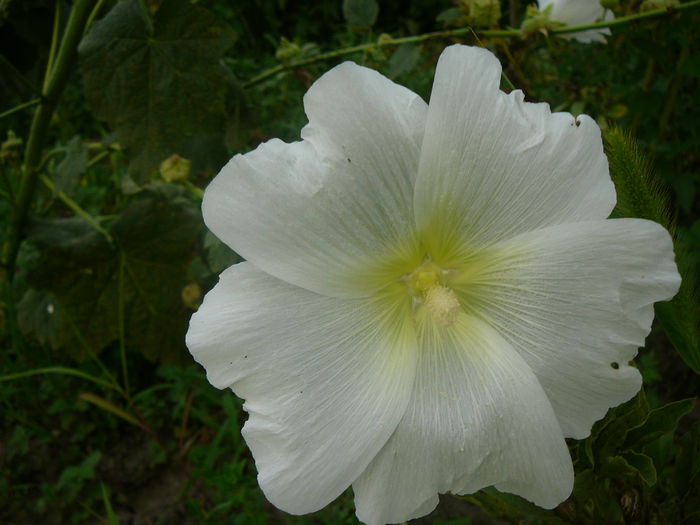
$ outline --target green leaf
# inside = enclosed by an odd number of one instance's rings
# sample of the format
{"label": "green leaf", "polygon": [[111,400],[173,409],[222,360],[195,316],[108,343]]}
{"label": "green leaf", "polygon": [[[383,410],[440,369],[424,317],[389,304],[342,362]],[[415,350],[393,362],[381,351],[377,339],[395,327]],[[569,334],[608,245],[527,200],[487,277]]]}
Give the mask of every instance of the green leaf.
{"label": "green leaf", "polygon": [[390,78],[394,78],[403,74],[409,72],[415,68],[419,61],[421,52],[420,47],[412,44],[405,44],[398,47],[389,60],[387,73]]}
{"label": "green leaf", "polygon": [[463,10],[457,7],[453,7],[445,10],[439,13],[436,18],[436,21],[441,23],[446,26],[456,26],[463,25],[467,22],[467,18]]}
{"label": "green leaf", "polygon": [[623,448],[633,448],[638,449],[668,433],[674,432],[679,422],[680,418],[692,411],[695,406],[695,399],[687,399],[669,403],[663,406],[650,411],[646,420],[643,424],[630,430],[627,434]]}
{"label": "green leaf", "polygon": [[700,290],[697,277],[698,273],[697,254],[693,253],[691,244],[686,236],[678,235],[675,244],[676,260],[682,280],[678,294],[670,301],[657,303],[655,308],[657,316],[662,325],[667,336],[685,363],[697,373],[700,374],[700,305],[698,301]]}
{"label": "green leaf", "polygon": [[96,22],[79,47],[86,97],[96,116],[107,121],[116,129],[118,140],[131,156],[131,174],[138,181],[144,181],[162,160],[174,153],[182,154],[189,137],[218,131],[222,135],[227,115],[226,96],[236,80],[220,62],[223,52],[230,47],[234,40],[232,31],[217,17],[205,9],[186,0],[165,0],[152,20],[140,0],[122,0],[101,20]]}
{"label": "green leaf", "polygon": [[87,167],[88,157],[88,151],[82,140],[79,136],[74,136],[67,145],[65,157],[57,167],[56,172],[53,178],[57,190],[62,191],[66,194],[70,195],[79,181],[81,176],[85,173]]}
{"label": "green leaf", "polygon": [[691,430],[685,433],[679,441],[678,453],[676,463],[674,475],[674,485],[679,496],[683,497],[689,492],[692,486],[700,481],[700,423],[695,423]]}
{"label": "green leaf", "polygon": [[363,27],[371,27],[376,21],[379,10],[379,6],[376,0],[343,0],[343,14],[346,21],[350,26]]}
{"label": "green leaf", "polygon": [[649,410],[643,389],[633,399],[611,410],[603,421],[595,424],[592,434],[594,436],[593,449],[595,456],[596,464],[603,464],[608,458],[615,457],[621,450],[630,429],[639,426],[646,420]]}
{"label": "green leaf", "polygon": [[34,336],[40,343],[55,349],[59,348],[66,336],[63,332],[66,328],[66,323],[60,318],[60,313],[56,311],[57,299],[49,292],[30,289],[25,292],[17,307],[18,324],[21,331],[25,334]]}
{"label": "green leaf", "polygon": [[644,454],[633,452],[627,452],[622,455],[622,457],[627,463],[641,478],[648,486],[653,486],[657,480],[657,476],[656,469],[651,458]]}
{"label": "green leaf", "polygon": [[214,273],[219,273],[241,260],[237,254],[210,232],[206,232],[204,239],[204,247],[206,254],[206,261],[210,270]]}
{"label": "green leaf", "polygon": [[95,451],[88,456],[78,465],[67,467],[62,473],[54,488],[58,491],[61,490],[66,490],[73,493],[77,492],[84,482],[93,479],[95,475],[95,468],[100,461],[102,456],[99,451]]}
{"label": "green leaf", "polygon": [[559,524],[563,523],[554,511],[543,509],[520,497],[512,494],[501,492],[491,486],[480,491],[475,494],[461,498],[476,504],[486,511],[491,516],[504,518],[515,521],[524,515],[537,520],[537,523],[548,524]]}
{"label": "green leaf", "polygon": [[[201,231],[201,218],[197,209],[184,196],[184,190],[170,185],[152,185],[135,196],[109,228],[117,247],[111,247],[102,236],[78,219],[55,219],[39,223],[30,232],[28,240],[40,254],[27,270],[27,280],[33,288],[50,292],[55,299],[54,312],[65,325],[60,330],[61,338],[53,343],[54,348],[64,348],[75,358],[84,359],[98,352],[119,337],[119,317],[123,311],[127,346],[139,348],[148,358],[175,362],[185,355],[183,340],[189,313],[180,296],[187,279],[187,266],[194,253],[195,242]],[[40,310],[42,302],[32,296],[31,311]]]}
{"label": "green leaf", "polygon": [[119,525],[119,522],[115,513],[112,505],[110,499],[109,489],[104,483],[100,483],[101,487],[102,495],[105,508],[105,511],[107,515],[107,520],[109,525]]}

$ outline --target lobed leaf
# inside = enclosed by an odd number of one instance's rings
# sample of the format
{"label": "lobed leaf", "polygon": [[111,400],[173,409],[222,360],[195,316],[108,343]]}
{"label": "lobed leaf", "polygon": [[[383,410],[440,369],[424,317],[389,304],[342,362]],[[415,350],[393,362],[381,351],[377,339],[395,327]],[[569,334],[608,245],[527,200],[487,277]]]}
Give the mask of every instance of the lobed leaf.
{"label": "lobed leaf", "polygon": [[680,418],[692,411],[696,403],[695,399],[686,399],[670,403],[650,411],[647,418],[644,423],[630,430],[627,434],[623,447],[629,449],[634,448],[639,449],[645,445],[659,438],[665,434],[675,432],[677,426]]}
{"label": "lobed leaf", "polygon": [[162,160],[174,153],[183,154],[189,137],[218,132],[222,143],[226,117],[226,96],[235,83],[231,73],[219,62],[222,55],[234,42],[233,32],[221,20],[205,9],[185,0],[165,0],[152,19],[143,4],[137,0],[120,0],[102,20],[96,22],[79,47],[86,97],[97,118],[108,121],[115,129],[119,141],[131,156],[130,172],[137,181],[143,181]]}
{"label": "lobed leaf", "polygon": [[[177,188],[164,184],[153,186],[136,196],[108,229],[117,246],[111,247],[102,236],[79,218],[45,220],[38,223],[31,229],[28,241],[39,253],[27,270],[27,280],[34,289],[27,292],[21,302],[20,323],[25,331],[50,344],[55,349],[65,348],[74,358],[83,359],[95,354],[119,337],[120,314],[124,316],[126,343],[141,350],[148,358],[172,361],[184,355],[183,341],[188,312],[179,295],[186,282],[187,266],[194,253],[194,245],[201,228],[200,214]],[[47,320],[48,304],[52,306],[50,314],[52,323],[45,328],[40,325]]]}

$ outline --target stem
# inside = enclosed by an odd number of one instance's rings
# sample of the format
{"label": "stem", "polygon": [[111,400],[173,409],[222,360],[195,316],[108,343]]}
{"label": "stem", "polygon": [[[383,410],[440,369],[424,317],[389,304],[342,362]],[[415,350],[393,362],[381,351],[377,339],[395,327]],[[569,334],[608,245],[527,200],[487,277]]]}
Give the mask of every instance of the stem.
{"label": "stem", "polygon": [[100,11],[105,0],[98,0],[96,5],[90,14],[84,29],[83,35],[87,34],[93,23]]}
{"label": "stem", "polygon": [[60,19],[61,9],[60,0],[56,0],[55,4],[54,19],[51,44],[49,55],[44,77],[43,92],[46,92],[52,74],[54,62],[58,45],[58,40],[60,29]]}
{"label": "stem", "polygon": [[48,81],[44,90],[42,100],[33,118],[26,148],[21,183],[16,207],[12,211],[9,222],[8,231],[2,252],[2,269],[0,269],[0,280],[11,281],[14,276],[16,261],[24,227],[35,190],[39,172],[37,168],[40,162],[42,149],[49,123],[70,74],[72,64],[75,58],[78,44],[82,35],[83,28],[91,7],[95,0],[76,0],[72,8],[52,72],[47,69]]}
{"label": "stem", "polygon": [[120,357],[124,387],[127,398],[131,403],[127,363],[126,360],[125,337],[124,316],[124,299],[123,295],[124,281],[124,275],[125,259],[124,252],[120,250],[118,293],[118,327],[119,343]]}
{"label": "stem", "polygon": [[23,378],[31,377],[36,375],[51,374],[71,375],[85,379],[120,393],[122,393],[120,388],[116,385],[108,382],[77,369],[62,367],[45,367],[7,375],[0,376],[0,382],[10,381]]}
{"label": "stem", "polygon": [[77,215],[81,217],[91,226],[105,237],[109,243],[113,245],[113,240],[110,234],[103,228],[100,225],[93,217],[62,191],[57,189],[55,185],[48,177],[41,175],[40,178],[43,183],[65,204]]}
{"label": "stem", "polygon": [[520,18],[520,4],[519,0],[510,0],[509,4],[509,22],[512,27],[516,27],[519,26]]}
{"label": "stem", "polygon": [[556,34],[562,34],[576,32],[593,29],[605,28],[609,28],[627,24],[634,21],[649,18],[653,18],[676,12],[680,12],[689,9],[700,7],[700,0],[694,0],[677,6],[664,8],[642,12],[606,21],[589,24],[574,26],[568,26],[551,29],[549,33]]}
{"label": "stem", "polygon": [[[440,38],[447,38],[461,36],[472,32],[472,27],[464,27],[452,30],[439,31],[399,38],[383,39],[379,41],[349,47],[325,53],[306,59],[286,64],[280,64],[261,73],[243,84],[243,88],[249,88],[262,82],[286,70],[297,68],[321,61],[359,52],[364,52],[369,49],[418,42]],[[563,34],[624,25],[637,20],[657,17],[672,13],[700,7],[700,0],[694,0],[678,6],[647,11],[611,20],[576,26],[568,26],[551,29],[550,34]],[[502,38],[523,37],[521,29],[511,29],[509,30],[484,30],[478,32],[483,36],[489,38]]]}
{"label": "stem", "polygon": [[7,110],[0,114],[0,119],[4,118],[20,111],[29,107],[32,107],[40,103],[41,103],[41,98],[36,98],[36,99],[20,104],[8,110]]}

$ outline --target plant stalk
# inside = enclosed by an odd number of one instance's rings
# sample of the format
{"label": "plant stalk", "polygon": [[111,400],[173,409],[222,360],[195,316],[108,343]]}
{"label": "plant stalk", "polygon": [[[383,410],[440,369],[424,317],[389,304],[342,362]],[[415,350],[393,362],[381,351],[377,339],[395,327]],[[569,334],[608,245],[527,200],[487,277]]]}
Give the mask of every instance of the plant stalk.
{"label": "plant stalk", "polygon": [[[456,29],[440,31],[398,38],[389,38],[369,43],[349,47],[325,53],[306,59],[279,65],[264,71],[243,84],[243,88],[249,88],[262,82],[286,70],[297,68],[321,61],[359,52],[365,52],[370,49],[425,41],[432,39],[462,36],[474,32],[470,26]],[[625,25],[638,20],[654,18],[673,13],[695,8],[700,8],[700,0],[693,0],[678,6],[646,11],[610,20],[575,26],[567,26],[550,29],[550,34],[564,34]],[[489,38],[504,38],[523,37],[521,29],[511,29],[509,30],[478,30],[479,35]]]}
{"label": "plant stalk", "polygon": [[72,8],[53,67],[47,69],[46,74],[47,78],[39,106],[34,114],[26,147],[19,191],[16,204],[11,213],[6,240],[2,252],[2,266],[0,270],[0,282],[11,282],[14,277],[16,260],[24,229],[37,183],[42,150],[50,121],[70,74],[76,55],[77,47],[82,35],[84,26],[95,0],[76,0]]}

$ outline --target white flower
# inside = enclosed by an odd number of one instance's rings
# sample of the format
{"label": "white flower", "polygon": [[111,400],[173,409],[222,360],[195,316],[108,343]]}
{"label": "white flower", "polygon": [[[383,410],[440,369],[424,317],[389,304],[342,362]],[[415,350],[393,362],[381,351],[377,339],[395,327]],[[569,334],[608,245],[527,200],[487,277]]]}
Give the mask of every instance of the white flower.
{"label": "white flower", "polygon": [[214,386],[233,389],[250,415],[242,431],[255,459],[262,489],[272,504],[295,515],[323,508],[352,484],[359,518],[369,524],[399,522],[427,514],[437,505],[439,493],[469,494],[491,484],[551,509],[572,491],[573,470],[564,437],[587,437],[594,422],[640,390],[641,376],[629,363],[650,330],[654,302],[672,297],[679,285],[669,234],[656,223],[635,219],[606,220],[616,201],[597,125],[590,117],[550,112],[547,104],[524,103],[522,91],[500,92],[500,63],[484,49],[452,46],[439,59],[429,107],[415,94],[372,70],[345,62],[318,79],[303,99],[309,122],[295,144],[272,139],[248,154],[235,156],[207,188],[202,209],[208,228],[248,260],[225,271],[192,320],[186,343]]}
{"label": "white flower", "polygon": [[[600,20],[610,20],[614,18],[612,11],[604,9],[601,5],[600,0],[537,0],[539,9],[542,11],[551,5],[550,19],[571,26],[584,25],[593,23]],[[612,34],[608,28],[583,31],[571,34],[562,34],[561,37],[566,38],[572,38],[584,43],[589,43],[594,41],[601,42],[605,42],[604,35]]]}

